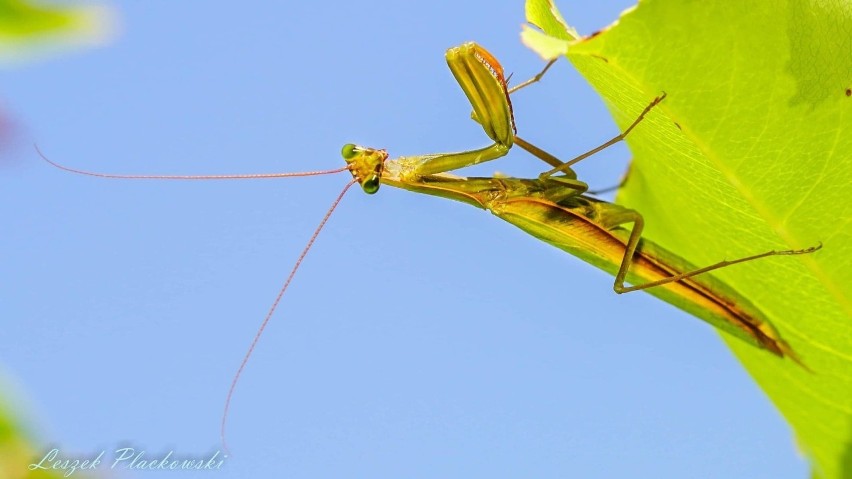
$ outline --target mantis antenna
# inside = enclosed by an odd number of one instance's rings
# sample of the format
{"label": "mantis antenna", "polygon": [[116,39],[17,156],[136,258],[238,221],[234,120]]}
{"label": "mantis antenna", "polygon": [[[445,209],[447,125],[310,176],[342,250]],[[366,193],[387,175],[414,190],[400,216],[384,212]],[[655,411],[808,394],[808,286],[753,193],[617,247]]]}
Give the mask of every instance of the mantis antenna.
{"label": "mantis antenna", "polygon": [[282,298],[288,288],[300,266],[332,214],[351,187],[356,183],[358,179],[352,179],[342,190],[333,202],[301,252],[284,283],[267,313],[244,356],[238,369],[232,380],[226,399],[220,426],[220,438],[225,452],[230,453],[226,440],[226,424],[232,398],[238,382],[256,346]]}
{"label": "mantis antenna", "polygon": [[[233,378],[226,397],[220,428],[220,436],[224,451],[230,455],[226,440],[226,425],[231,402],[238,382],[255,348],[284,295],[295,276],[303,261],[314,244],[320,233],[345,195],[353,185],[359,181],[360,177],[356,176],[347,183],[332,203],[301,252],[258,329]],[[258,179],[315,176],[333,174],[354,169],[352,165],[334,169],[291,173],[238,174],[220,175],[148,175],[116,174],[95,172],[68,167],[50,160],[38,147],[34,145],[36,151],[41,158],[49,164],[58,169],[76,174],[101,178],[116,179],[186,180],[217,180]],[[378,189],[378,175],[361,182],[365,189],[369,191],[369,181],[375,181],[374,188]],[[380,169],[381,163],[388,155],[384,155],[377,166],[372,167]]]}

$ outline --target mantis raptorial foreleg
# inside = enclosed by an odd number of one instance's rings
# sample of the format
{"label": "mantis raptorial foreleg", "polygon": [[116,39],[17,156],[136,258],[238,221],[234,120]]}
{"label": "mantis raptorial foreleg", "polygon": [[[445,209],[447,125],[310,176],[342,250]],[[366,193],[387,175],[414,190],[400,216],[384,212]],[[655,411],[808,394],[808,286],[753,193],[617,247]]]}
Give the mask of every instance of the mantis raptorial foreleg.
{"label": "mantis raptorial foreleg", "polygon": [[[486,133],[495,143],[487,147],[477,150],[420,157],[420,162],[415,166],[416,174],[425,175],[445,172],[500,158],[506,155],[511,147],[515,144],[555,168],[565,165],[559,159],[516,135],[516,129],[509,95],[513,92],[539,81],[556,60],[552,60],[535,76],[511,89],[508,88],[502,67],[492,55],[474,43],[468,43],[461,46],[449,49],[446,54],[448,66],[467,97],[473,108],[472,118],[480,124]],[[576,178],[575,174],[567,169],[561,169],[566,176]]]}
{"label": "mantis raptorial foreleg", "polygon": [[[489,56],[480,58],[489,58],[493,63],[488,63],[489,67],[499,66],[491,71],[500,74],[495,76],[499,80],[497,86],[502,83],[501,89],[505,90],[506,100],[509,105],[508,112],[509,116],[508,120],[513,124],[513,143],[515,144],[535,157],[540,159],[552,167],[556,168],[564,164],[563,162],[553,155],[532,144],[518,136],[514,128],[514,120],[512,115],[511,102],[508,96],[517,91],[539,81],[556,61],[556,59],[550,60],[541,71],[529,79],[509,89],[506,82],[508,81],[503,79],[502,69],[493,57]],[[474,111],[471,116],[473,120],[483,125],[474,105]],[[576,175],[571,171],[564,171],[565,174],[576,179]],[[488,133],[488,127],[484,125],[483,126]],[[491,117],[492,122],[495,117]],[[450,54],[448,51],[448,60]]]}
{"label": "mantis raptorial foreleg", "polygon": [[[423,167],[422,174],[432,174],[499,158],[505,155],[514,143],[553,168],[541,174],[541,178],[552,176],[557,173],[562,173],[572,178],[576,178],[576,174],[571,170],[571,166],[621,141],[643,120],[650,110],[665,98],[665,93],[653,100],[628,127],[625,131],[600,145],[566,162],[523,139],[517,135],[509,95],[540,81],[557,59],[550,60],[541,71],[529,79],[511,88],[508,87],[502,68],[497,60],[481,47],[471,43],[447,50],[447,60],[451,70],[472,104],[474,111],[471,117],[481,125],[488,135],[503,147],[497,148],[495,145],[482,151],[443,155],[430,159],[428,167]],[[500,107],[484,104],[483,100],[501,98]],[[442,169],[448,165],[463,164],[454,168]],[[468,158],[469,154],[474,154],[475,158]],[[488,73],[493,78],[488,82]],[[477,80],[486,80],[485,84]],[[477,163],[468,163],[472,159]],[[509,139],[509,130],[512,134]]]}
{"label": "mantis raptorial foreleg", "polygon": [[[478,150],[406,158],[413,175],[427,175],[446,172],[499,158],[506,155],[511,147],[515,144],[555,168],[560,168],[565,164],[554,156],[517,136],[509,93],[517,91],[540,80],[556,60],[551,60],[537,75],[509,90],[501,64],[488,52],[474,43],[468,43],[461,46],[449,49],[446,54],[448,66],[467,97],[473,108],[472,118],[480,124],[494,144]],[[576,178],[576,174],[568,168],[558,170],[570,178]]]}
{"label": "mantis raptorial foreleg", "polygon": [[[514,140],[517,145],[524,150],[555,168],[565,164],[556,157],[521,138],[515,134]],[[542,70],[531,78],[507,90],[507,93],[510,95],[528,86],[540,81],[557,59],[551,59]],[[566,174],[576,179],[576,175],[571,171],[565,171]]]}

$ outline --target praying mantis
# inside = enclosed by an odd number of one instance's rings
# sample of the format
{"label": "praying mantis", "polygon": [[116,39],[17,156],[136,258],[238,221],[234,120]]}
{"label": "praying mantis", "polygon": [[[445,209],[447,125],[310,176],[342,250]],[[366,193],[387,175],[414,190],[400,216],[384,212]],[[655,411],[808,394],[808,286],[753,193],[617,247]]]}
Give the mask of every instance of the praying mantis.
{"label": "praying mantis", "polygon": [[[374,194],[384,185],[454,200],[484,209],[533,236],[573,255],[615,276],[613,287],[617,294],[643,290],[702,319],[717,328],[779,357],[788,357],[801,365],[801,360],[773,327],[764,313],[746,298],[707,273],[716,269],[771,256],[808,254],[818,250],[822,245],[796,250],[775,250],[697,268],[679,256],[642,237],[644,221],[640,212],[589,196],[587,184],[577,178],[572,165],[623,139],[666,97],[664,93],[653,99],[625,131],[595,149],[564,162],[517,136],[510,94],[540,79],[552,62],[531,80],[509,89],[501,64],[483,47],[471,42],[449,49],[446,54],[448,66],[473,108],[473,116],[493,143],[483,148],[460,152],[391,158],[386,150],[347,144],[341,149],[346,166],[337,169],[302,173],[209,176],[121,175],[88,172],[60,165],[41,155],[44,160],[63,170],[97,177],[141,179],[244,179],[320,175],[349,171],[353,178],[338,196],[300,255],[259,329],[232,382],[222,419],[222,435],[224,440],[225,421],[235,386],[257,342],[313,242],[346,192],[357,182],[365,193]],[[454,175],[452,171],[504,157],[515,144],[547,163],[550,168],[535,178],[491,177],[465,177]]]}
{"label": "praying mantis", "polygon": [[[571,166],[624,138],[666,95],[656,97],[624,132],[599,147],[563,163],[517,136],[509,93],[538,79],[536,78],[509,91],[500,63],[486,50],[473,42],[446,51],[448,65],[473,107],[474,117],[494,143],[486,148],[457,153],[390,158],[386,151],[346,144],[341,152],[355,179],[368,194],[376,193],[380,184],[455,200],[487,210],[531,235],[571,254],[615,276],[614,289],[617,294],[643,290],[700,318],[720,329],[780,357],[798,358],[760,310],[731,288],[704,273],[717,269],[770,256],[806,254],[818,250],[821,245],[804,249],[772,251],[696,268],[684,259],[641,237],[644,221],[639,212],[585,195],[589,187],[578,179]],[[454,176],[447,172],[505,156],[515,143],[554,167],[534,179]]]}

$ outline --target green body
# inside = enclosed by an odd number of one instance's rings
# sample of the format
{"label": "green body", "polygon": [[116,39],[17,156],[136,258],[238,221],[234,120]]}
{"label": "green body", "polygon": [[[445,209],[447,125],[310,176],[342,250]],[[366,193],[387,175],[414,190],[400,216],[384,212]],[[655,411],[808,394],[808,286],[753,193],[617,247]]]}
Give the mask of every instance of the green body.
{"label": "green body", "polygon": [[[567,252],[615,276],[614,290],[618,293],[643,290],[741,339],[782,357],[797,358],[762,312],[744,297],[705,272],[732,264],[777,254],[797,254],[814,250],[771,252],[697,269],[677,255],[641,238],[644,220],[638,212],[584,195],[588,188],[570,168],[573,164],[622,139],[664,96],[656,98],[624,133],[595,149],[564,163],[517,137],[509,94],[502,68],[492,55],[472,42],[447,51],[447,63],[473,107],[473,119],[480,123],[493,144],[476,150],[389,159],[386,151],[347,144],[342,152],[353,175],[367,193],[376,193],[380,184],[459,201],[484,209],[535,237]],[[516,144],[554,167],[535,179],[503,178],[468,178],[452,175],[450,171],[502,157]]]}
{"label": "green body", "polygon": [[[627,249],[630,231],[618,225],[611,226],[612,219],[636,213],[621,206],[582,195],[570,195],[570,190],[555,181],[525,179],[503,178],[458,178],[439,175],[424,176],[415,181],[401,181],[395,172],[407,162],[405,158],[386,161],[382,183],[408,190],[456,200],[487,210],[531,235],[571,254],[613,275],[617,275]],[[645,289],[648,293],[704,320],[716,327],[750,343],[781,356],[792,353],[758,308],[742,296],[711,275],[705,274]],[[634,253],[625,281],[635,285],[663,280],[675,274],[697,269],[684,259],[646,239],[641,239]]]}

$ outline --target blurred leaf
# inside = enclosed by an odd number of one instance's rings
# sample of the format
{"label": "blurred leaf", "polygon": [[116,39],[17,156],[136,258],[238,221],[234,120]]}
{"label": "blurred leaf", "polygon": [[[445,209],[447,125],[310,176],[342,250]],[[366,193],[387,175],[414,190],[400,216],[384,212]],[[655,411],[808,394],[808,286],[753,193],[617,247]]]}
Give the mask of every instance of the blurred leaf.
{"label": "blurred leaf", "polygon": [[102,43],[111,35],[113,22],[108,10],[102,7],[86,6],[45,6],[29,3],[25,0],[0,0],[0,62],[18,61],[48,49],[65,48]]}
{"label": "blurred leaf", "polygon": [[653,98],[665,90],[669,97],[627,139],[634,158],[629,179],[617,200],[645,215],[647,237],[699,265],[773,249],[801,248],[823,242],[823,250],[807,256],[770,258],[720,270],[716,276],[742,293],[767,314],[781,334],[802,357],[812,373],[729,337],[725,340],[793,427],[800,446],[813,461],[815,477],[840,478],[852,476],[852,257],[852,3],[840,0],[806,0],[737,2],[670,0],[647,0],[625,12],[619,20],[596,35],[569,42],[550,12],[554,11],[549,0],[528,0],[529,21],[545,30],[546,36],[527,28],[523,40],[534,49],[552,55],[556,43],[603,98],[620,128],[624,129]]}
{"label": "blurred leaf", "polygon": [[[34,468],[30,469],[29,464],[38,463],[47,452],[38,449],[31,437],[30,431],[26,430],[22,420],[19,408],[14,407],[9,401],[8,386],[0,390],[0,479],[56,479],[63,478],[66,470],[47,470]],[[89,474],[75,470],[72,477],[83,479],[91,477]],[[0,381],[0,387],[4,383]]]}

